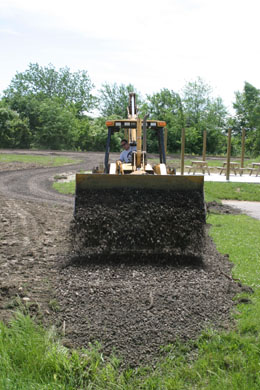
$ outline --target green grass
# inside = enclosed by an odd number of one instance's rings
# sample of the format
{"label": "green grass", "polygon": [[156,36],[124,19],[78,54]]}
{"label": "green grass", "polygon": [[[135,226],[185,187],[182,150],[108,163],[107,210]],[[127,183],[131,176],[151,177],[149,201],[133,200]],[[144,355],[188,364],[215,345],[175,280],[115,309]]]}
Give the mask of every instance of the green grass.
{"label": "green grass", "polygon": [[0,164],[3,163],[16,163],[14,162],[29,164],[35,164],[41,166],[49,166],[47,167],[61,166],[67,164],[75,164],[80,162],[80,160],[73,159],[65,157],[59,156],[48,156],[30,155],[10,154],[0,153]]}
{"label": "green grass", "polygon": [[27,316],[18,314],[11,323],[7,326],[0,323],[0,390],[54,390],[63,389],[70,390],[91,388],[95,387],[86,387],[91,383],[98,383],[100,374],[103,377],[117,366],[118,362],[115,358],[111,358],[110,361],[104,364],[102,354],[99,352],[97,347],[82,351],[79,353],[75,351],[70,351],[59,343],[53,330],[47,331],[37,325]]}
{"label": "green grass", "polygon": [[53,188],[60,193],[65,194],[74,194],[75,192],[75,180],[73,180],[69,182],[54,182],[53,184]]}
{"label": "green grass", "polygon": [[255,201],[260,201],[260,184],[244,183],[233,183],[211,182],[204,182],[205,199],[208,202],[215,200],[219,202],[222,199],[236,200]]}

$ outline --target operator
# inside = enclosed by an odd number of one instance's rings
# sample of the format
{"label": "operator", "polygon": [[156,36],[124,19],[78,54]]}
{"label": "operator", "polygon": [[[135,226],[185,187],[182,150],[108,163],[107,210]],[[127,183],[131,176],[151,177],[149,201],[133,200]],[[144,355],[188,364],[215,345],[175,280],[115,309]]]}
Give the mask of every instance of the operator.
{"label": "operator", "polygon": [[127,163],[132,162],[132,152],[135,151],[136,151],[136,146],[130,146],[127,140],[126,139],[122,139],[121,142],[121,146],[124,150],[121,153],[119,159],[122,163],[123,162]]}

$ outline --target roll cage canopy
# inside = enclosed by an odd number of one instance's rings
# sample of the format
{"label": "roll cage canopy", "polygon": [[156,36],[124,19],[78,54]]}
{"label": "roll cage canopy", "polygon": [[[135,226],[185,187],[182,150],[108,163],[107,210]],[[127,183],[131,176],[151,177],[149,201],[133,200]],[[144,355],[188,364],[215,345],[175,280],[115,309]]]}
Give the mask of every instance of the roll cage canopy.
{"label": "roll cage canopy", "polygon": [[[111,130],[114,132],[118,132],[122,129],[129,129],[133,128],[133,129],[137,127],[137,120],[135,119],[125,119],[121,120],[114,120],[106,121],[106,126]],[[165,127],[166,126],[166,122],[165,121],[147,120],[146,121],[146,128],[149,129],[159,130]]]}
{"label": "roll cage canopy", "polygon": [[[108,133],[106,145],[105,160],[104,162],[105,166],[105,172],[109,174],[109,156],[110,150],[111,136],[116,132],[118,132],[123,129],[137,129],[137,119],[123,119],[121,120],[112,120],[106,121],[106,125],[108,129]],[[150,130],[154,131],[158,138],[158,148],[160,159],[160,163],[166,164],[166,152],[164,142],[164,134],[166,123],[165,121],[149,120],[142,120],[142,124],[143,136],[146,132],[146,130]],[[145,149],[146,152],[146,145]],[[145,136],[146,139],[146,134]],[[146,144],[146,140],[145,143]]]}

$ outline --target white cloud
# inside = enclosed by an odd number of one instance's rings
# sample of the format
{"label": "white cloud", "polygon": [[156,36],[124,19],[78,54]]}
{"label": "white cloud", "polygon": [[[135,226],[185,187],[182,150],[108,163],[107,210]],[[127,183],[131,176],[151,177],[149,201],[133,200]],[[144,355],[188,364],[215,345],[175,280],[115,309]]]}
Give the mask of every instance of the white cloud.
{"label": "white cloud", "polygon": [[20,34],[20,33],[12,29],[8,28],[1,28],[0,26],[0,35],[3,34],[11,35],[15,36],[19,36]]}

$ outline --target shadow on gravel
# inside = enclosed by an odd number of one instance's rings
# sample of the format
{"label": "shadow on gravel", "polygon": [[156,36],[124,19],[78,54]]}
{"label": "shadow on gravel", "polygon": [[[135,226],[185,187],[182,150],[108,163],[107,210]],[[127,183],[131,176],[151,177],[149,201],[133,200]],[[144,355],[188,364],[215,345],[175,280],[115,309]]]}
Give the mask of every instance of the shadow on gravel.
{"label": "shadow on gravel", "polygon": [[172,267],[192,267],[199,268],[203,267],[203,258],[201,257],[182,256],[160,255],[150,255],[142,254],[130,255],[123,253],[118,254],[110,254],[98,255],[91,257],[73,256],[67,259],[66,263],[64,263],[63,267],[74,266],[86,267],[90,265],[109,266],[123,266],[125,265],[134,267],[137,265],[141,266],[145,265],[149,265],[155,267],[165,267],[163,266]]}

